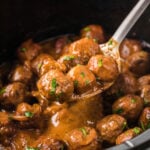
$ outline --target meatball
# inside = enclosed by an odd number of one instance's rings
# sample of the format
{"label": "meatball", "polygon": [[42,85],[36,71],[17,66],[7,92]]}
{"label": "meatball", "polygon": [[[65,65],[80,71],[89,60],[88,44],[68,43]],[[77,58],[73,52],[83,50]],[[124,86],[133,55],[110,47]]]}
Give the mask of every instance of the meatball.
{"label": "meatball", "polygon": [[15,82],[10,84],[9,84],[1,89],[0,92],[0,98],[1,104],[6,105],[17,105],[22,102],[27,98],[27,92],[25,84],[19,82]]}
{"label": "meatball", "polygon": [[85,66],[81,65],[78,65],[74,67],[67,73],[69,74],[67,74],[70,79],[73,80],[75,89],[78,93],[83,93],[88,91],[95,87],[96,87],[96,79],[93,73]]}
{"label": "meatball", "polygon": [[134,94],[138,92],[140,90],[136,87],[138,87],[137,79],[133,76],[134,75],[128,72],[125,73],[121,73],[118,77],[115,82],[109,90],[107,91],[108,95],[116,95],[118,97],[122,96],[126,94]]}
{"label": "meatball", "polygon": [[67,70],[66,69],[65,65],[63,64],[61,64],[55,61],[50,55],[46,54],[41,54],[38,56],[33,60],[31,66],[32,64],[32,68],[33,70],[39,77],[43,75],[49,71],[49,70],[54,69],[59,69],[63,71]]}
{"label": "meatball", "polygon": [[141,51],[142,47],[141,48],[141,43],[139,41],[131,39],[127,39],[123,40],[123,41],[120,45],[119,49],[120,53],[120,56],[124,59],[125,59],[131,55],[136,52]]}
{"label": "meatball", "polygon": [[131,121],[136,120],[140,114],[143,108],[144,103],[142,98],[138,97],[140,96],[134,95],[129,94],[127,95],[126,95],[120,98],[113,103],[112,108],[113,112],[118,114],[126,118],[127,119],[129,119]]}
{"label": "meatball", "polygon": [[147,52],[142,51],[134,53],[127,58],[127,63],[129,70],[137,76],[140,76],[145,75],[150,72],[150,64],[149,66],[150,62],[150,54]]}
{"label": "meatball", "polygon": [[147,85],[149,85],[150,83],[150,75],[148,74],[149,75],[145,75],[141,77],[138,79],[138,84],[139,82],[140,87]]}
{"label": "meatball", "polygon": [[142,129],[145,130],[149,128],[150,128],[150,107],[145,107],[141,114],[139,119],[139,123]]}
{"label": "meatball", "polygon": [[99,133],[102,138],[102,140],[103,140],[109,143],[114,144],[116,139],[118,135],[122,133],[124,129],[127,124],[126,119],[119,115],[115,114],[106,116],[101,120],[97,123],[96,127],[99,132]]}
{"label": "meatball", "polygon": [[8,113],[4,111],[5,112],[0,112],[0,135],[7,136],[9,137],[10,136],[14,134],[16,130],[15,126],[14,125],[11,120],[11,116],[8,114],[10,113]]}
{"label": "meatball", "polygon": [[78,40],[74,42],[71,44],[70,45],[68,49],[68,53],[76,57],[77,58],[78,58],[79,65],[80,64],[87,64],[87,63],[90,58],[91,57],[97,54],[100,54],[101,53],[99,45],[93,41],[93,39],[84,38],[79,40]]}
{"label": "meatball", "polygon": [[98,25],[96,25],[92,24],[94,25],[89,25],[85,27],[82,29],[81,29],[80,33],[82,38],[85,37],[87,37],[93,39],[97,42],[100,43],[104,43],[106,41],[105,36],[104,30],[103,30],[102,26]]}
{"label": "meatball", "polygon": [[30,82],[32,78],[32,73],[30,69],[29,67],[28,69],[28,67],[24,65],[25,66],[21,65],[17,65],[12,71],[9,76],[9,80],[12,82],[22,82],[26,84]]}
{"label": "meatball", "polygon": [[145,86],[141,87],[141,91],[140,96],[144,99],[144,103],[146,106],[150,106],[150,85],[143,85]]}
{"label": "meatball", "polygon": [[138,127],[134,127],[134,128],[126,130],[126,131],[119,135],[116,139],[116,144],[120,144],[128,140],[130,140],[138,135],[142,132],[142,129]]}
{"label": "meatball", "polygon": [[33,147],[35,148],[36,147],[38,149],[43,150],[47,150],[45,149],[50,150],[67,150],[67,148],[66,144],[62,141],[61,140],[52,138],[50,135],[45,135],[41,136],[34,142]]}
{"label": "meatball", "polygon": [[74,90],[73,81],[70,79],[60,71],[58,70],[50,70],[50,71],[46,73],[38,80],[37,85],[39,91],[41,95],[42,95],[49,100],[53,99],[58,100],[66,100],[72,95]]}
{"label": "meatball", "polygon": [[98,148],[98,140],[97,142],[98,137],[96,132],[94,128],[88,127],[84,126],[86,127],[77,128],[70,131],[71,132],[66,133],[65,140],[68,144],[70,149],[75,150],[97,150]]}
{"label": "meatball", "polygon": [[30,39],[22,43],[20,47],[18,48],[17,53],[19,58],[21,62],[25,62],[23,61],[28,60],[31,61],[32,60],[41,53],[42,49],[42,47],[38,44],[33,42],[32,39]]}
{"label": "meatball", "polygon": [[105,81],[112,81],[116,79],[119,73],[116,61],[112,58],[107,56],[99,55],[94,55],[96,56],[92,56],[89,61],[88,64],[89,71],[90,70],[100,79],[98,80]]}

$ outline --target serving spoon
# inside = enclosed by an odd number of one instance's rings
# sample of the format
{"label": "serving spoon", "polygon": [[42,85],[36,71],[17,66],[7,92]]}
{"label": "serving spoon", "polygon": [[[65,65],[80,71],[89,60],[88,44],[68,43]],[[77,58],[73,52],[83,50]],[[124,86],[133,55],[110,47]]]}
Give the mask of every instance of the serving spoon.
{"label": "serving spoon", "polygon": [[[103,54],[103,55],[107,56],[111,56],[117,63],[118,69],[120,73],[121,71],[121,60],[119,52],[119,48],[120,44],[128,33],[133,26],[139,18],[143,13],[146,8],[147,8],[150,3],[150,0],[139,0],[137,3],[130,12],[127,16],[123,21],[116,31],[113,35],[108,42],[99,45]],[[73,100],[77,100],[85,98],[89,98],[97,95],[101,93],[105,90],[109,88],[115,82],[110,82],[112,83],[104,83],[104,86],[101,88],[96,89],[91,92],[86,93],[79,95],[73,95],[71,99]]]}

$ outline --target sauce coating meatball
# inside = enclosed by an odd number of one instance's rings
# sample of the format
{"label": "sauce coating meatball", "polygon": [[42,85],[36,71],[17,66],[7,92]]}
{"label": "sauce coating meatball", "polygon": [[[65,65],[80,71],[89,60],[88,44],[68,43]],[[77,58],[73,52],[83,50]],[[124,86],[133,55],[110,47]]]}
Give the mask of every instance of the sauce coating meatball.
{"label": "sauce coating meatball", "polygon": [[96,132],[94,128],[88,127],[82,127],[80,128],[74,129],[67,133],[65,137],[65,139],[67,142],[70,148],[70,149],[75,150],[97,150],[98,148],[98,144],[97,139],[98,137]]}
{"label": "sauce coating meatball", "polygon": [[91,57],[97,54],[100,54],[101,53],[99,45],[92,40],[94,39],[84,38],[79,40],[78,40],[74,42],[71,44],[70,45],[68,51],[68,53],[74,55],[77,59],[78,57],[79,64],[87,64],[87,63],[90,58]]}
{"label": "sauce coating meatball", "polygon": [[142,50],[141,43],[139,41],[131,39],[127,39],[123,40],[123,41],[120,45],[119,49],[120,53],[120,56],[124,59],[125,59],[134,53]]}
{"label": "sauce coating meatball", "polygon": [[79,65],[74,67],[67,73],[69,74],[67,74],[70,79],[73,80],[75,89],[78,93],[81,93],[86,92],[95,86],[96,86],[96,79],[94,75],[87,67],[82,65]]}
{"label": "sauce coating meatball", "polygon": [[138,127],[134,127],[134,128],[126,130],[126,131],[119,135],[116,139],[116,144],[120,144],[135,137],[141,133],[142,131],[142,129]]}
{"label": "sauce coating meatball", "polygon": [[97,123],[96,127],[99,132],[99,133],[102,138],[102,140],[103,140],[109,143],[113,143],[111,144],[115,143],[115,141],[118,135],[122,133],[124,129],[127,124],[126,119],[119,115],[115,114],[106,116],[101,120]]}
{"label": "sauce coating meatball", "polygon": [[104,30],[103,30],[102,26],[93,24],[94,25],[89,25],[85,27],[82,29],[81,29],[80,33],[82,38],[85,37],[87,37],[93,39],[97,42],[100,43],[104,43],[106,41],[105,36]]}
{"label": "sauce coating meatball", "polygon": [[143,108],[144,104],[143,99],[136,95],[133,95],[130,94],[126,95],[120,98],[113,103],[112,108],[113,112],[118,114],[126,118],[127,119],[132,120],[130,121],[137,119],[141,112]]}
{"label": "sauce coating meatball", "polygon": [[16,82],[9,84],[1,89],[0,99],[1,103],[1,104],[6,105],[16,105],[22,102],[26,99],[27,95],[27,90],[25,84],[19,82]]}
{"label": "sauce coating meatball", "polygon": [[88,64],[89,71],[90,70],[102,81],[112,81],[116,79],[118,75],[119,74],[117,65],[116,61],[112,58],[107,56],[99,55],[94,55],[96,56],[92,56],[89,61]]}
{"label": "sauce coating meatball", "polygon": [[37,83],[37,87],[41,95],[48,99],[49,100],[53,99],[58,100],[66,100],[72,95],[74,90],[73,81],[70,79],[60,71],[58,70],[50,70],[50,71],[46,73],[42,76],[41,77],[38,81]]}
{"label": "sauce coating meatball", "polygon": [[33,70],[39,77],[43,75],[49,71],[49,70],[54,69],[58,69],[63,71],[67,70],[66,69],[65,65],[61,64],[60,64],[53,59],[50,55],[46,54],[41,54],[35,58],[32,62],[32,68]]}
{"label": "sauce coating meatball", "polygon": [[145,130],[149,128],[150,128],[150,107],[145,107],[140,116],[139,120],[139,124],[143,130]]}
{"label": "sauce coating meatball", "polygon": [[30,61],[32,60],[41,53],[42,49],[42,47],[38,44],[33,42],[32,39],[30,39],[22,43],[20,47],[19,47],[17,51],[18,57],[22,63],[23,62],[26,60]]}

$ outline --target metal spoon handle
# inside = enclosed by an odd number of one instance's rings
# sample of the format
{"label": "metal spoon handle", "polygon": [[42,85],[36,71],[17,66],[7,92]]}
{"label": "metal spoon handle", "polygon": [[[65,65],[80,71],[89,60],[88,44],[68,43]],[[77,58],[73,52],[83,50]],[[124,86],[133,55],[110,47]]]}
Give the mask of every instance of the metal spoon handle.
{"label": "metal spoon handle", "polygon": [[139,0],[138,2],[130,12],[121,24],[112,37],[113,39],[119,43],[123,42],[122,41],[133,26],[138,19],[142,14],[146,8],[147,8],[150,3],[150,0]]}

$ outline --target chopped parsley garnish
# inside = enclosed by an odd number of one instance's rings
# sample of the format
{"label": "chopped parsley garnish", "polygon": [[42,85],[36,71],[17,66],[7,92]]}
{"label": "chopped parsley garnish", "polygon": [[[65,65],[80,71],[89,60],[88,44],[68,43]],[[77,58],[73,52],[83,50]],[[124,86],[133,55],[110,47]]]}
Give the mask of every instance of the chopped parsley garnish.
{"label": "chopped parsley garnish", "polygon": [[127,122],[124,122],[123,125],[123,131],[127,126]]}
{"label": "chopped parsley garnish", "polygon": [[131,103],[136,103],[136,99],[132,98],[131,101]]}
{"label": "chopped parsley garnish", "polygon": [[87,136],[87,132],[85,128],[83,127],[81,128],[80,129],[80,130],[84,136]]}
{"label": "chopped parsley garnish", "polygon": [[39,148],[26,147],[26,149],[24,150],[39,150]]}
{"label": "chopped parsley garnish", "polygon": [[86,80],[85,83],[87,85],[91,82],[88,80]]}
{"label": "chopped parsley garnish", "polygon": [[102,59],[99,59],[98,62],[98,67],[102,67],[103,63]]}
{"label": "chopped parsley garnish", "polygon": [[25,52],[27,49],[24,47],[20,49],[20,51]]}
{"label": "chopped parsley garnish", "polygon": [[77,87],[78,85],[78,81],[76,79],[74,82],[74,86]]}
{"label": "chopped parsley garnish", "polygon": [[83,78],[85,77],[85,73],[83,72],[80,73]]}
{"label": "chopped parsley garnish", "polygon": [[26,111],[24,114],[26,117],[31,118],[33,117],[33,113],[29,111]]}
{"label": "chopped parsley garnish", "polygon": [[51,84],[51,89],[50,94],[55,94],[57,85],[56,79],[54,78],[53,77]]}
{"label": "chopped parsley garnish", "polygon": [[6,90],[7,89],[3,88],[1,89],[0,90],[0,95],[4,94],[6,91]]}
{"label": "chopped parsley garnish", "polygon": [[111,40],[109,40],[108,43],[108,45],[112,45],[113,41]]}
{"label": "chopped parsley garnish", "polygon": [[63,60],[68,60],[66,61],[72,60],[76,57],[73,56],[65,56]]}
{"label": "chopped parsley garnish", "polygon": [[85,32],[89,32],[91,30],[90,27],[86,27],[83,29]]}
{"label": "chopped parsley garnish", "polygon": [[140,133],[140,129],[136,127],[134,128],[133,129],[133,130],[135,134],[139,134]]}
{"label": "chopped parsley garnish", "polygon": [[113,112],[117,114],[121,114],[123,111],[123,109],[121,108],[119,108],[113,111]]}
{"label": "chopped parsley garnish", "polygon": [[39,70],[42,66],[42,63],[38,64],[38,68]]}

